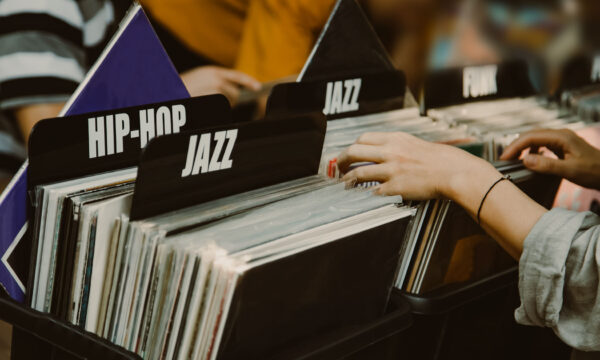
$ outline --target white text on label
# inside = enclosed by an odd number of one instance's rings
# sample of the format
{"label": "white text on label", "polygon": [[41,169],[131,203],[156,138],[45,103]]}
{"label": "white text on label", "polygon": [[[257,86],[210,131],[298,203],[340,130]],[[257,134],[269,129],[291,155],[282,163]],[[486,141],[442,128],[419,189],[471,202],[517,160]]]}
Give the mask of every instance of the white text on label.
{"label": "white text on label", "polygon": [[592,68],[591,79],[592,82],[596,82],[600,81],[600,55],[594,56]]}
{"label": "white text on label", "polygon": [[154,108],[145,109],[139,110],[140,130],[131,130],[131,124],[129,115],[125,113],[88,118],[89,159],[122,153],[124,150],[124,140],[128,137],[132,139],[140,138],[140,147],[144,148],[151,139],[158,136],[175,133],[179,133],[181,129],[186,123],[186,113],[185,106],[181,105],[174,105],[170,107],[162,106],[155,110]]}
{"label": "white text on label", "polygon": [[358,100],[362,83],[362,79],[358,78],[356,79],[351,79],[343,81],[336,81],[327,83],[325,106],[323,110],[323,115],[331,115],[360,110]]}
{"label": "white text on label", "polygon": [[466,67],[463,71],[463,98],[475,98],[497,94],[498,91],[497,86],[497,65],[486,65],[488,66],[472,67]]}
{"label": "white text on label", "polygon": [[232,168],[233,163],[231,156],[237,139],[238,129],[232,130],[201,134],[200,136],[196,135],[191,136],[189,142],[185,166],[181,174],[182,178],[202,173],[213,172]]}

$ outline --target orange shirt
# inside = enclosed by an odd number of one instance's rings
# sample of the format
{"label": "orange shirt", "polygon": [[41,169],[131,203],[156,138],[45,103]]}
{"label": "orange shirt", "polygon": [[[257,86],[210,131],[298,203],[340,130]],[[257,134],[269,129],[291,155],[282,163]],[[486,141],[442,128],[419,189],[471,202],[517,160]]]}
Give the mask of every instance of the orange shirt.
{"label": "orange shirt", "polygon": [[141,0],[142,4],[153,17],[169,30],[183,43],[192,50],[226,67],[234,67],[264,82],[299,73],[311,50],[333,7],[335,0]]}
{"label": "orange shirt", "polygon": [[251,0],[141,0],[140,2],[151,15],[190,49],[203,56],[217,63],[227,67],[234,67],[247,11]]}
{"label": "orange shirt", "polygon": [[311,51],[335,4],[336,0],[254,0],[249,10],[236,64],[236,68],[255,77],[261,81],[269,81],[295,74],[299,74]]}

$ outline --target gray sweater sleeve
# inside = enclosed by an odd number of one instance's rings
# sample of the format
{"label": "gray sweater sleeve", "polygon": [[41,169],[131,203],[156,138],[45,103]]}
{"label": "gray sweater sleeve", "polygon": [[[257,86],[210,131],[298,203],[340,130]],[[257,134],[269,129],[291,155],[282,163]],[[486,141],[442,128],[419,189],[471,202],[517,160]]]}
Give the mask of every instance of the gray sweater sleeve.
{"label": "gray sweater sleeve", "polygon": [[554,209],[544,215],[534,227],[526,239],[519,267],[519,288],[521,305],[515,312],[516,321],[522,324],[550,327],[567,344],[582,351],[600,351],[600,217],[589,212],[581,213],[560,209]]}

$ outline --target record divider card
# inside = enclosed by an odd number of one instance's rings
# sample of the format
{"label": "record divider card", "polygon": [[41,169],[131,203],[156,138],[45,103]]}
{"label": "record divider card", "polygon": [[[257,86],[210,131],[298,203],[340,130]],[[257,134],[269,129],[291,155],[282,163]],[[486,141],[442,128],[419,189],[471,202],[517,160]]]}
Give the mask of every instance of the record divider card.
{"label": "record divider card", "polygon": [[267,117],[283,118],[292,114],[320,113],[326,116],[327,120],[332,120],[395,110],[403,108],[406,91],[406,80],[404,75],[401,71],[391,70],[386,70],[370,73],[359,71],[350,76],[331,76],[325,79],[302,82],[280,84],[275,86],[269,98],[267,106]]}
{"label": "record divider card", "polygon": [[326,116],[327,120],[331,120],[403,109],[406,92],[406,80],[404,74],[396,69],[386,50],[362,9],[356,0],[338,0],[331,14],[298,78],[297,82],[280,84],[273,88],[267,104],[267,117],[281,118],[294,114],[320,113]]}
{"label": "record divider card", "polygon": [[426,78],[422,100],[423,114],[427,110],[485,100],[491,100],[530,96],[535,95],[536,91],[531,82],[529,75],[527,63],[521,60],[512,60],[503,63],[451,68],[433,72]]}
{"label": "record divider card", "polygon": [[139,220],[197,204],[288,181],[317,174],[322,150],[326,127],[324,117],[317,114],[289,119],[235,124],[207,129],[190,131],[154,139],[144,151],[138,172],[131,212],[132,221]]}

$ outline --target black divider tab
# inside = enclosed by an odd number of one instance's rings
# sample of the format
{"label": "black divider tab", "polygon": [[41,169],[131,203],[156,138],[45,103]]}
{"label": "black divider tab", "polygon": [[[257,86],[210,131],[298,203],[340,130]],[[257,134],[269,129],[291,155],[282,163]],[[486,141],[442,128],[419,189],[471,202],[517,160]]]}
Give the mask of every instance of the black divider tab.
{"label": "black divider tab", "polygon": [[138,177],[136,182],[131,214],[131,220],[138,220],[243,192],[303,177],[317,174],[326,130],[325,121],[322,116],[307,116],[293,119],[236,124],[166,136],[154,139],[144,151],[138,170]]}
{"label": "black divider tab", "polygon": [[332,77],[347,78],[352,78],[362,74],[395,70],[387,52],[359,4],[354,0],[339,0],[336,4],[299,78],[300,82],[328,79]]}
{"label": "black divider tab", "polygon": [[425,110],[483,100],[530,96],[535,94],[535,90],[530,80],[526,61],[515,60],[499,64],[495,64],[472,66],[435,71],[426,78],[423,103]]}
{"label": "black divider tab", "polygon": [[351,77],[339,77],[318,81],[278,84],[273,90],[269,98],[267,108],[267,117],[282,118],[299,114],[323,114],[329,120],[394,110],[403,108],[406,86],[406,81],[404,73],[394,70],[376,73],[359,75]]}
{"label": "black divider tab", "polygon": [[569,61],[568,61],[563,70],[560,89],[559,92],[585,87],[591,85],[600,83],[600,54],[594,55],[582,55],[575,57]]}
{"label": "black divider tab", "polygon": [[395,69],[385,48],[356,0],[339,0],[334,7],[330,16],[300,75],[297,83],[288,83],[275,86],[269,98],[267,108],[267,117],[282,118],[299,114],[322,113],[330,120],[393,110],[403,108],[406,89],[406,80],[403,73]]}
{"label": "black divider tab", "polygon": [[44,120],[36,124],[29,141],[29,188],[39,184],[66,180],[98,173],[120,169],[137,165],[142,148],[154,137],[162,135],[182,132],[231,122],[231,110],[227,99],[221,95],[207,96],[85,114]]}

